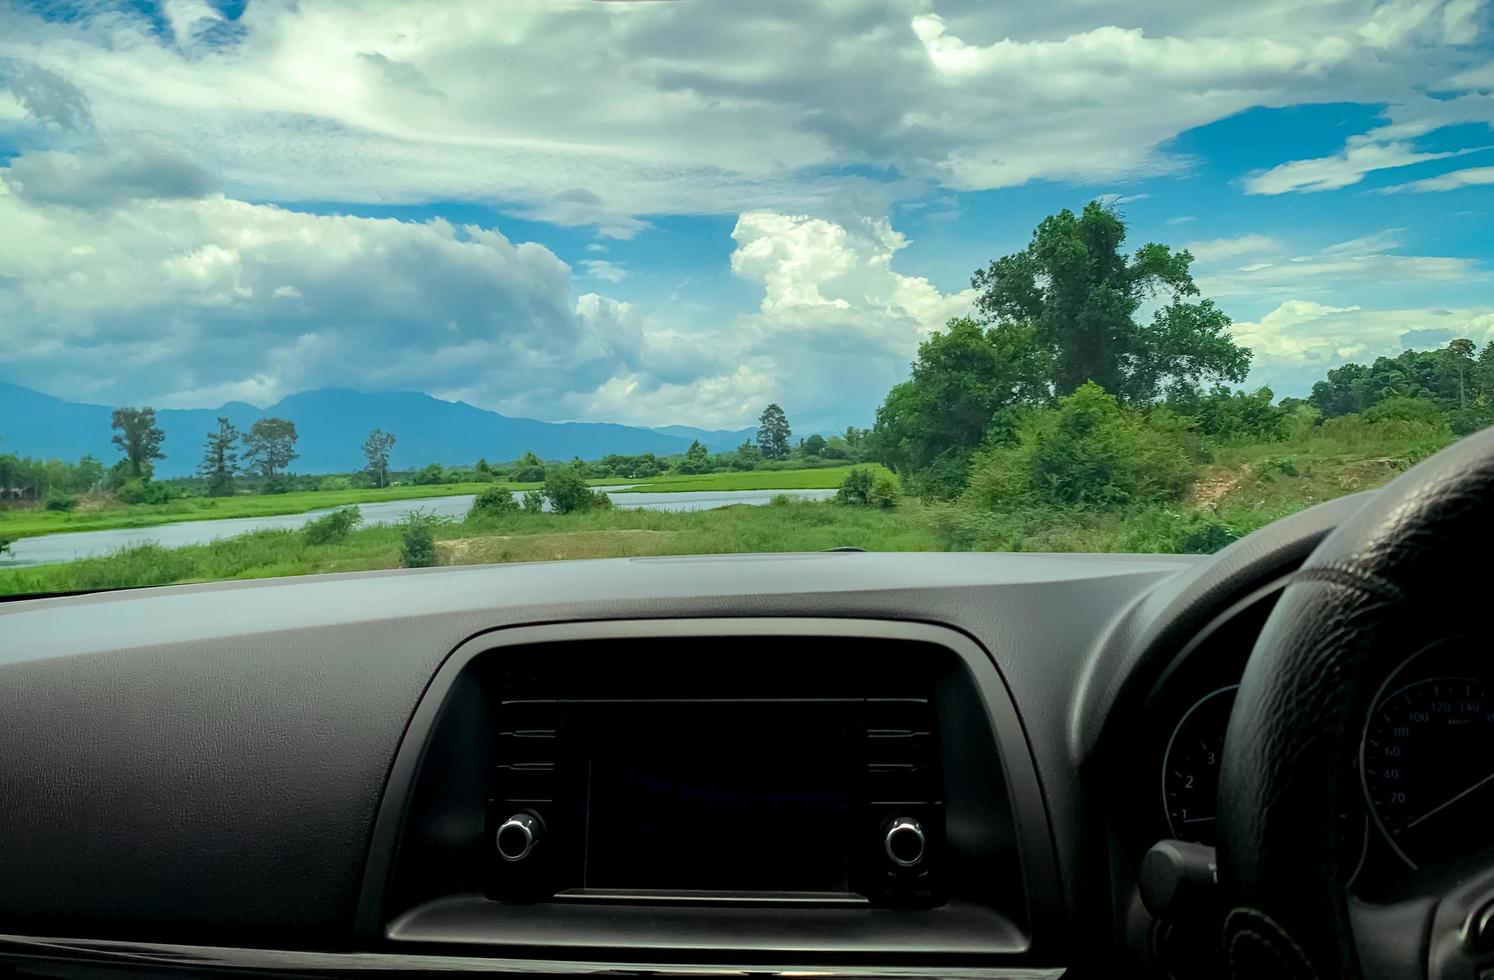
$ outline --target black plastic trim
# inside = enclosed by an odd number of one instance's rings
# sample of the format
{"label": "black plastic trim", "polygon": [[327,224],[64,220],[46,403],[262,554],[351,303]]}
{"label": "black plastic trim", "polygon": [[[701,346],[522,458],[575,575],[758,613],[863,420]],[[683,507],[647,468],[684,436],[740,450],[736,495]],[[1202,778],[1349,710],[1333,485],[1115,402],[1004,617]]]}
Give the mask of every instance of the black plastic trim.
{"label": "black plastic trim", "polygon": [[[981,944],[979,953],[1017,955],[1045,951],[1050,958],[1057,949],[1063,911],[1049,823],[1028,740],[1007,686],[988,651],[969,636],[946,627],[914,622],[858,619],[776,617],[595,621],[499,629],[474,636],[457,647],[436,672],[415,711],[395,757],[373,832],[355,923],[356,936],[365,941],[396,940],[482,944],[485,930],[460,927],[443,934],[426,915],[417,930],[407,916],[384,930],[390,917],[385,908],[396,850],[402,835],[418,770],[444,705],[472,660],[494,649],[556,642],[725,637],[781,637],[898,640],[939,645],[955,653],[966,666],[989,715],[1011,801],[1021,868],[1027,890],[1031,920],[1030,937],[1014,930],[994,929],[990,943]],[[901,952],[940,953],[909,938],[896,944]],[[723,934],[712,946],[731,954],[731,937]],[[494,937],[487,942],[513,942],[510,930],[498,930],[509,938]],[[831,943],[825,952],[844,953],[844,944]]]}

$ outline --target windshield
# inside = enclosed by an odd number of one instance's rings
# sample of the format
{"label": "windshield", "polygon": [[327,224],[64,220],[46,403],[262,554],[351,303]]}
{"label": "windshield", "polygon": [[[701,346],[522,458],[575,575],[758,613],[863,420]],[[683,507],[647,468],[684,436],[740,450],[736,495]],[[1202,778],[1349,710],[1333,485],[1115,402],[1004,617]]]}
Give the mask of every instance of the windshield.
{"label": "windshield", "polygon": [[1210,552],[1293,510],[1382,483],[1447,443],[1494,420],[1494,50],[1489,9],[1478,0],[1229,4],[992,4],[959,0],[848,0],[819,6],[773,2],[124,0],[71,4],[0,2],[0,595],[368,569],[642,555],[831,549]]}

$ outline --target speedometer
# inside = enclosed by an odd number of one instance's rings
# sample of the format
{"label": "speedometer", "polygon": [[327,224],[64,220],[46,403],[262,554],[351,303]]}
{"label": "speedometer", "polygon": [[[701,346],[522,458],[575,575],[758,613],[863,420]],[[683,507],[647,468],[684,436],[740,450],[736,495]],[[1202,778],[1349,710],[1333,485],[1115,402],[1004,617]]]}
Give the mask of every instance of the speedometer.
{"label": "speedometer", "polygon": [[1384,695],[1374,707],[1361,748],[1361,775],[1374,818],[1395,851],[1413,868],[1467,853],[1491,843],[1489,815],[1494,800],[1494,686],[1482,678],[1455,675],[1427,677],[1406,683]]}
{"label": "speedometer", "polygon": [[1207,844],[1214,844],[1217,816],[1217,793],[1225,733],[1238,685],[1230,685],[1216,690],[1199,699],[1181,718],[1169,739],[1163,763],[1163,797],[1170,828],[1173,838]]}

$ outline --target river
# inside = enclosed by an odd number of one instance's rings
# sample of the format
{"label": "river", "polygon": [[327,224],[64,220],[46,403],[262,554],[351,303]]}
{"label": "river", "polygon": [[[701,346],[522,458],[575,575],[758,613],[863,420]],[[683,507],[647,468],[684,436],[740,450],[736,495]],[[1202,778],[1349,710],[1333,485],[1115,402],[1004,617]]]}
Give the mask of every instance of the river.
{"label": "river", "polygon": [[[109,553],[120,548],[151,542],[170,548],[197,544],[254,531],[272,529],[294,529],[337,508],[325,508],[296,514],[183,522],[144,528],[127,528],[96,531],[57,533],[19,539],[11,545],[11,553],[0,557],[0,568],[29,566],[62,562]],[[736,504],[763,505],[779,494],[799,499],[823,500],[834,496],[834,489],[655,492],[621,493],[622,487],[601,487],[618,507],[670,511],[691,511],[717,508]],[[470,494],[409,500],[392,500],[358,505],[366,524],[399,523],[415,510],[459,520],[465,515],[475,496]]]}

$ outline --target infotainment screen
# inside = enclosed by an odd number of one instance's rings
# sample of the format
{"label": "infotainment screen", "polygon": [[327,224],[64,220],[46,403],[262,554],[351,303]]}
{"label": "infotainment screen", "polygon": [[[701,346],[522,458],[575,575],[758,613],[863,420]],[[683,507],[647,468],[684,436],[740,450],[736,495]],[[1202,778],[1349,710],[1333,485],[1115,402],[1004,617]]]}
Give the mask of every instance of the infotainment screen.
{"label": "infotainment screen", "polygon": [[849,890],[850,808],[854,718],[845,702],[685,702],[633,705],[590,733],[584,876],[587,889],[842,893]]}

